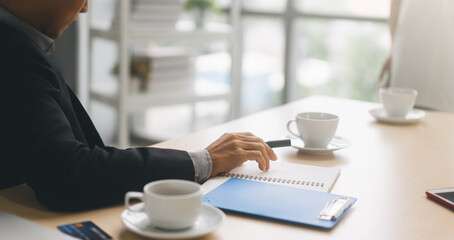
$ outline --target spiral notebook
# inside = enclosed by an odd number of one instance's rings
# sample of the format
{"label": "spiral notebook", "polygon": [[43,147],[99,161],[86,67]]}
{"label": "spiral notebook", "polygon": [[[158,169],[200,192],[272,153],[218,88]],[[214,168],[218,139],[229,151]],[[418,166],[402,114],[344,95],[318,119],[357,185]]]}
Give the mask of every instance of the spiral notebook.
{"label": "spiral notebook", "polygon": [[322,167],[300,164],[281,162],[270,162],[270,169],[266,172],[261,171],[258,167],[257,163],[253,161],[247,161],[240,166],[225,174],[210,179],[202,185],[202,191],[205,194],[217,187],[231,178],[237,178],[280,185],[288,186],[310,190],[325,192],[330,192],[340,174],[340,169],[336,167]]}

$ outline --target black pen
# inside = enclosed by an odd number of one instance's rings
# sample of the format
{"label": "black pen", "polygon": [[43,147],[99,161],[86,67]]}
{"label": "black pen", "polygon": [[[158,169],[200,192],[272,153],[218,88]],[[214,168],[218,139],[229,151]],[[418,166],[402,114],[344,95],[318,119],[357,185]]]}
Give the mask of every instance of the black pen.
{"label": "black pen", "polygon": [[291,140],[289,139],[282,139],[284,140],[279,140],[267,141],[266,144],[270,147],[272,148],[283,147],[291,146]]}

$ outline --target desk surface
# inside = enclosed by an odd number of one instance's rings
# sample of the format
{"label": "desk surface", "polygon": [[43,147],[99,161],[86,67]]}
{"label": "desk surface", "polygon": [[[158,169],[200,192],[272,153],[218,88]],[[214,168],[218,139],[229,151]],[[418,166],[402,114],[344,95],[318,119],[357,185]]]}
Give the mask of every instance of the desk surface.
{"label": "desk surface", "polygon": [[[336,134],[352,140],[351,146],[328,155],[310,155],[299,153],[295,148],[281,148],[275,150],[280,162],[284,161],[319,166],[337,166],[341,168],[341,174],[331,193],[355,196],[358,200],[351,210],[333,230],[327,231],[266,220],[228,214],[225,222],[220,228],[202,239],[381,239],[452,239],[454,235],[454,212],[426,198],[425,189],[454,186],[454,115],[440,112],[428,112],[425,118],[417,124],[409,125],[390,125],[377,123],[367,111],[379,107],[379,104],[327,97],[315,96],[275,108],[176,139],[155,145],[159,147],[192,150],[204,148],[225,132],[249,131],[266,140],[278,139],[287,135],[286,124],[296,113],[306,111],[323,111],[337,114],[340,118],[339,126]],[[72,213],[56,213],[45,210],[34,198],[31,190],[24,185],[0,191],[0,210],[5,210],[54,229],[59,225],[81,221],[91,220],[116,239],[143,239],[128,231],[121,223],[119,217],[124,208],[119,206],[84,212]]]}

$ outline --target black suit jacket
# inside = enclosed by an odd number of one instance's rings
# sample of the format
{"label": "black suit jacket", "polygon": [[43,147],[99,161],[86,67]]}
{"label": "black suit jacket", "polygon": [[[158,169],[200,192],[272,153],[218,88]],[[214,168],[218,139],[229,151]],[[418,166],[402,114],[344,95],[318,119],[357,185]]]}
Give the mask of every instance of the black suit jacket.
{"label": "black suit jacket", "polygon": [[138,148],[122,150],[105,146],[92,122],[75,95],[67,85],[47,55],[41,48],[25,35],[0,22],[0,185],[7,186],[19,183],[26,183],[34,190],[37,198],[49,208],[57,210],[72,210],[90,208],[121,202],[126,191],[135,190],[141,191],[143,186],[148,182],[160,179],[173,178],[194,180],[194,169],[192,161],[187,152],[178,150],[149,148]]}

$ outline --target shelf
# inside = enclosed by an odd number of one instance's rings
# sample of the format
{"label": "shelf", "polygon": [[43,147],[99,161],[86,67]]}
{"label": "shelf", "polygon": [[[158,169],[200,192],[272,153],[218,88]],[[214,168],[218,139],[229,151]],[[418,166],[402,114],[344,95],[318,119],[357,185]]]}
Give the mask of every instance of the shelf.
{"label": "shelf", "polygon": [[[234,114],[234,110],[238,98],[233,90],[239,87],[236,80],[239,75],[238,66],[234,64],[234,60],[240,56],[240,52],[235,43],[238,39],[235,34],[240,15],[240,2],[236,0],[231,0],[230,24],[225,24],[214,22],[207,22],[203,28],[197,28],[193,21],[181,20],[177,21],[174,27],[163,27],[162,23],[153,23],[127,19],[123,19],[129,15],[122,12],[128,10],[133,1],[117,1],[120,12],[117,18],[112,20],[112,16],[104,18],[97,18],[89,17],[89,44],[91,48],[95,39],[104,39],[117,43],[119,66],[118,79],[105,79],[101,82],[92,81],[94,67],[88,67],[89,81],[88,85],[89,91],[89,105],[91,100],[95,100],[110,105],[117,111],[118,145],[123,148],[129,147],[130,125],[130,115],[132,111],[144,110],[148,108],[172,105],[183,105],[190,104],[193,110],[199,102],[227,101],[229,107],[227,115],[230,119]],[[231,59],[230,80],[225,83],[221,83],[216,79],[192,79],[177,84],[167,77],[165,82],[154,82],[146,92],[132,91],[138,87],[132,85],[138,84],[132,80],[128,70],[131,66],[131,55],[135,45],[152,43],[157,46],[162,45],[188,45],[196,49],[206,47],[207,42],[222,41],[227,42],[231,52]],[[89,66],[92,66],[93,56],[89,56]],[[125,27],[120,30],[119,25],[125,23]],[[125,87],[119,90],[119,86]]]}
{"label": "shelf", "polygon": [[[229,25],[217,23],[207,23],[203,29],[198,29],[193,26],[192,22],[179,21],[175,29],[152,29],[152,26],[148,28],[140,27],[129,27],[128,36],[130,42],[137,43],[149,42],[150,40],[157,41],[175,41],[176,39],[184,41],[204,42],[209,41],[230,39],[232,35],[231,27]],[[95,26],[90,29],[90,37],[98,37],[108,39],[114,41],[118,39],[119,33],[118,28],[107,29]]]}
{"label": "shelf", "polygon": [[[126,98],[126,105],[129,110],[142,110],[149,107],[169,105],[188,103],[188,104],[201,101],[207,101],[224,100],[229,101],[230,94],[229,93],[230,90],[228,85],[205,80],[199,80],[191,86],[188,84],[177,86],[172,86],[163,87],[157,88],[153,88],[146,92],[129,92]],[[118,106],[118,104],[117,83],[113,82],[103,82],[99,83],[92,83],[90,94],[92,98],[110,105],[114,107]]]}

